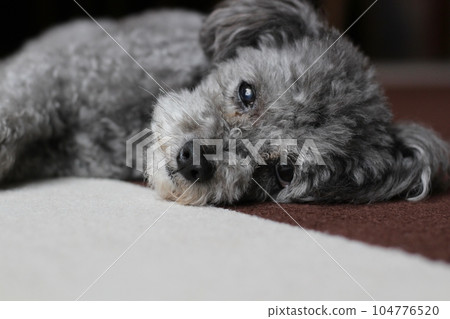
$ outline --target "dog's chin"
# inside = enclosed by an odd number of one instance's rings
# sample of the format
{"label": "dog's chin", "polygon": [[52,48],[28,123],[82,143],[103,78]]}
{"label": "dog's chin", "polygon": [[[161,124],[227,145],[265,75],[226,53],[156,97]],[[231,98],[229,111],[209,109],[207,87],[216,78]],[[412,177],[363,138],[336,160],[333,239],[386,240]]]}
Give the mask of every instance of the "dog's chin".
{"label": "dog's chin", "polygon": [[[148,183],[158,194],[162,198],[166,200],[175,201],[179,204],[197,206],[231,204],[239,201],[246,194],[253,175],[253,169],[251,165],[240,166],[236,165],[232,166],[228,165],[217,165],[214,177],[210,180],[206,182],[195,182],[187,180],[172,168],[177,165],[174,160],[167,162],[163,161],[164,158],[169,158],[170,155],[160,151],[155,153],[155,157],[150,157],[145,174]],[[158,165],[158,169],[155,169],[154,163],[162,163],[166,162],[162,165]]]}
{"label": "dog's chin", "polygon": [[[149,168],[146,175],[149,186],[155,190],[161,198],[171,201],[175,201],[180,204],[184,205],[199,206],[203,206],[208,204],[207,194],[203,192],[201,187],[196,187],[195,183],[189,183],[181,178],[170,173],[168,169],[162,168],[155,172]],[[148,173],[152,171],[152,174]]]}

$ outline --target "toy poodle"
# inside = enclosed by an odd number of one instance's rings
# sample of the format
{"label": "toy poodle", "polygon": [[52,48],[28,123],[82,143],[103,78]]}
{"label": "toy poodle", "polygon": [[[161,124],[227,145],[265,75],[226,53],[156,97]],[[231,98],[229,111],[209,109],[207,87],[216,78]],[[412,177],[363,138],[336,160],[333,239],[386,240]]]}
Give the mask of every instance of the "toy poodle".
{"label": "toy poodle", "polygon": [[271,198],[279,202],[339,202],[366,203],[399,198],[422,200],[432,191],[446,188],[449,183],[449,145],[431,130],[414,123],[393,123],[390,108],[368,59],[345,37],[329,25],[311,2],[304,0],[229,0],[222,3],[208,16],[182,10],[153,11],[121,20],[77,21],[53,29],[27,44],[15,55],[0,63],[0,183],[4,185],[13,182],[45,177],[74,176],[132,179],[140,176],[141,172],[126,165],[127,141],[147,128],[154,138],[141,151],[152,150],[152,160],[145,160],[144,177],[163,198],[191,205],[221,205],[247,201],[263,201]]}

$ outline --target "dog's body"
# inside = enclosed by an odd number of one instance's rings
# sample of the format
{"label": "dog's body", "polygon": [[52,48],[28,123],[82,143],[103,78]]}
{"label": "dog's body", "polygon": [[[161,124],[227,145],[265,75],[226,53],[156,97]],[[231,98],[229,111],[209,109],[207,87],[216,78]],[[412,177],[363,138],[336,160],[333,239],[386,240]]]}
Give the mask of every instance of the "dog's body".
{"label": "dog's body", "polygon": [[102,30],[90,20],[77,21],[54,29],[28,44],[19,54],[2,63],[0,75],[0,180],[9,181],[52,176],[82,176],[105,177],[125,179],[132,178],[137,172],[125,166],[125,141],[149,125],[156,96],[161,94],[159,86],[145,73],[144,68],[165,89],[177,90],[195,85],[207,67],[208,62],[198,42],[198,37],[204,16],[184,11],[157,11],[118,21],[99,20],[99,22],[128,53],[141,65],[142,69]]}
{"label": "dog's body", "polygon": [[[92,22],[79,22],[56,29],[30,44],[18,54],[0,65],[0,182],[5,182],[39,177],[76,175],[128,179],[136,176],[136,172],[125,166],[125,141],[149,125],[156,135],[170,137],[170,148],[160,148],[155,156],[168,158],[165,168],[156,171],[150,163],[146,174],[151,185],[165,198],[189,204],[218,204],[249,200],[266,200],[270,195],[280,201],[370,202],[399,197],[422,199],[433,189],[448,185],[449,146],[431,131],[415,124],[392,125],[392,116],[367,60],[345,37],[339,40],[339,33],[327,25],[308,2],[299,0],[237,0],[226,2],[208,17],[183,11],[159,11],[117,22],[99,21],[118,43]],[[227,142],[236,137],[256,145],[260,139],[314,141],[326,165],[316,165],[307,159],[292,165],[280,165],[280,145],[261,144],[259,150],[266,160],[266,166],[253,162],[243,165],[229,165],[226,161],[196,165],[186,162],[186,151],[192,150],[193,139],[214,138]],[[236,156],[239,163],[247,157],[248,149],[237,143]],[[224,157],[231,157],[230,144],[225,142]],[[287,157],[294,158],[299,152],[294,149]]]}

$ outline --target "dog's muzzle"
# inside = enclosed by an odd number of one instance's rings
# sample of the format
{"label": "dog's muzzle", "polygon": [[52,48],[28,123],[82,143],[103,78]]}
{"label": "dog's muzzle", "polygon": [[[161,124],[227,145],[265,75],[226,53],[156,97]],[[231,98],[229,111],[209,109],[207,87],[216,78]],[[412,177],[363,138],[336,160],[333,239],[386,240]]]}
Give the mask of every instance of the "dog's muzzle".
{"label": "dog's muzzle", "polygon": [[203,182],[210,180],[213,176],[215,171],[215,166],[209,161],[205,157],[204,148],[200,147],[199,150],[200,150],[199,154],[194,154],[194,145],[193,141],[189,141],[182,147],[178,155],[177,159],[178,171],[186,180],[194,182],[194,181]]}

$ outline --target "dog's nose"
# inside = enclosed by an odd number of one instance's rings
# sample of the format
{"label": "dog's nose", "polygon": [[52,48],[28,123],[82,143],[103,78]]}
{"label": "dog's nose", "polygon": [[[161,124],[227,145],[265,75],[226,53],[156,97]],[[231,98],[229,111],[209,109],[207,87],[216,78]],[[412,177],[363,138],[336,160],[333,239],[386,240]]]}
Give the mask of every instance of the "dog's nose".
{"label": "dog's nose", "polygon": [[193,141],[189,141],[182,147],[177,157],[178,171],[183,177],[190,181],[194,181],[203,182],[210,180],[213,176],[215,168],[204,156],[204,151],[202,147],[199,148],[201,154],[194,154]]}

